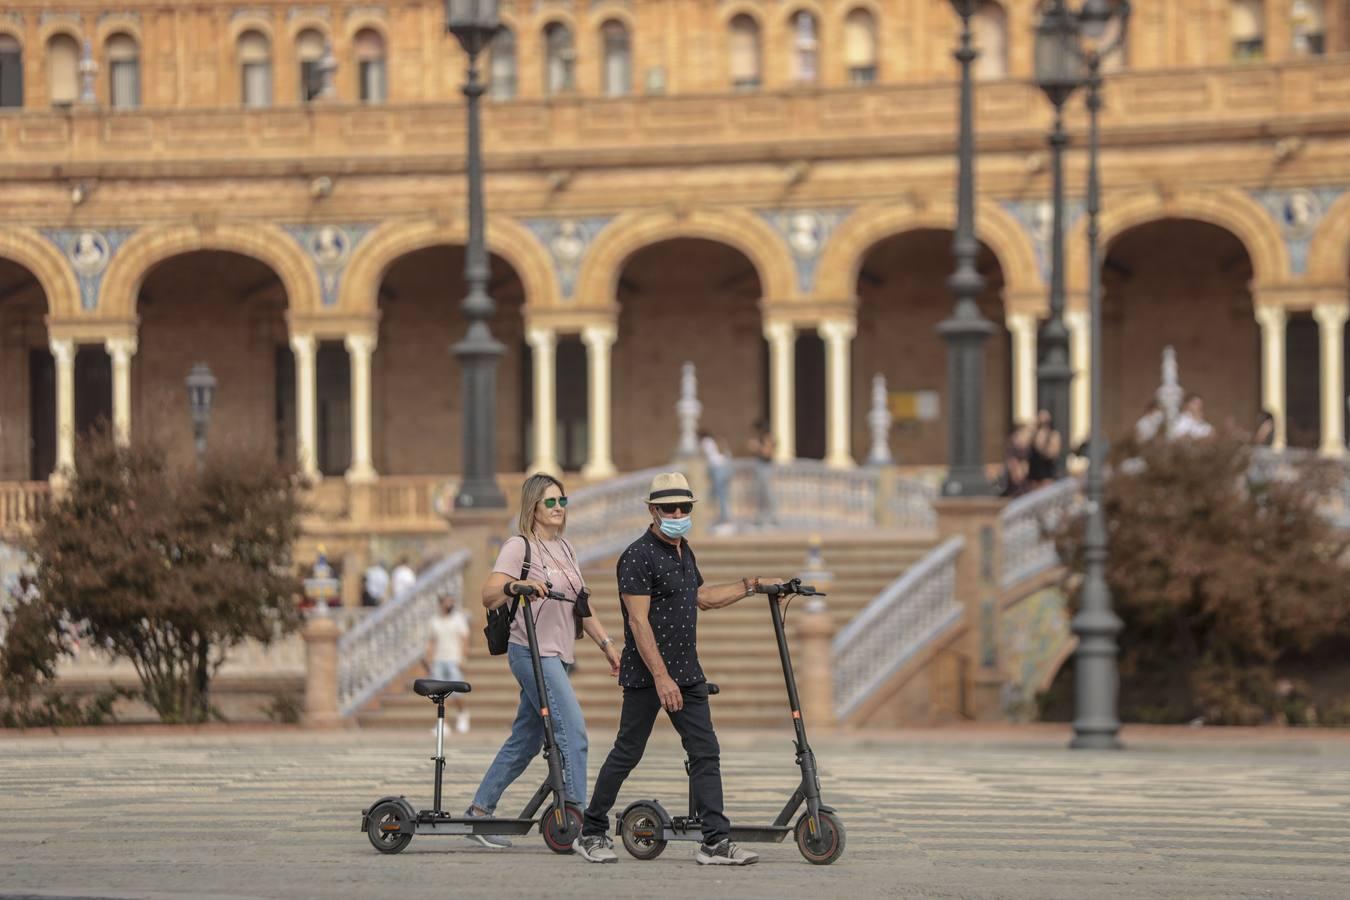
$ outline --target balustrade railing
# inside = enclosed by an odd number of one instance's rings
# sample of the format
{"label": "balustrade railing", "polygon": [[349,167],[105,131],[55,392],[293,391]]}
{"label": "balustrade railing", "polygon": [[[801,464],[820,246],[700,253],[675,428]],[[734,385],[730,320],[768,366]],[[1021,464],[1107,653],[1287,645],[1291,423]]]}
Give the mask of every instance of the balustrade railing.
{"label": "balustrade railing", "polygon": [[576,490],[570,496],[565,535],[576,551],[579,563],[584,566],[618,554],[639,535],[651,520],[643,501],[654,475],[670,469],[663,467],[636,471]]}
{"label": "balustrade railing", "polygon": [[0,535],[14,534],[27,529],[47,507],[51,500],[50,485],[46,482],[0,482]]}
{"label": "balustrade railing", "polygon": [[1011,501],[1001,512],[1002,548],[1002,572],[1000,587],[1007,588],[1052,568],[1060,563],[1052,534],[1080,502],[1081,483],[1075,478],[1066,478]]}
{"label": "balustrade railing", "polygon": [[463,598],[464,570],[470,558],[469,550],[461,550],[434,565],[421,574],[414,584],[392,598],[338,639],[338,702],[340,715],[349,716],[380,691],[421,656],[429,638],[431,621],[437,610],[440,598],[447,595]]}
{"label": "balustrade railing", "polygon": [[[731,522],[741,528],[754,526],[793,529],[823,530],[877,527],[884,518],[894,527],[930,530],[935,527],[934,488],[922,482],[904,478],[885,478],[879,468],[836,469],[813,459],[769,466],[767,487],[773,501],[765,507],[761,503],[760,462],[740,458],[730,463],[729,510]],[[711,496],[703,498],[704,515],[716,515]]]}
{"label": "balustrade railing", "polygon": [[955,565],[965,543],[963,536],[954,536],[938,546],[885,589],[850,623],[835,636],[832,647],[832,663],[836,712],[841,721],[851,715],[866,699],[889,680],[921,649],[939,634],[961,618],[962,608],[955,595]]}

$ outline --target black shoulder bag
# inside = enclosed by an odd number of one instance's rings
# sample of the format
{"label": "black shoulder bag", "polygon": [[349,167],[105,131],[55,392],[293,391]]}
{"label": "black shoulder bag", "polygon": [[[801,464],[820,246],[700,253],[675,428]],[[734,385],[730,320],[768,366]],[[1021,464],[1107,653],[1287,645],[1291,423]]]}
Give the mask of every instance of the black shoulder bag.
{"label": "black shoulder bag", "polygon": [[[507,654],[511,626],[520,602],[520,597],[512,597],[511,602],[489,610],[487,614],[487,623],[483,629],[490,654],[495,655]],[[529,541],[522,536],[525,546],[520,580],[526,580],[531,566],[531,550]]]}

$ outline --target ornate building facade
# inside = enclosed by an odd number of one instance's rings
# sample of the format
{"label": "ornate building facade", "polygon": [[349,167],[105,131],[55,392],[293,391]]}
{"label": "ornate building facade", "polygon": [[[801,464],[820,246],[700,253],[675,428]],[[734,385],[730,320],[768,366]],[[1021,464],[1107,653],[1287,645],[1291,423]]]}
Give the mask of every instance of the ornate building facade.
{"label": "ornate building facade", "polygon": [[[43,3],[14,0],[0,16],[0,481],[41,482],[71,461],[76,434],[104,415],[123,437],[154,433],[184,458],[193,448],[183,380],[195,362],[207,362],[218,380],[211,441],[262,442],[317,476],[337,504],[364,490],[374,511],[425,505],[428,485],[459,470],[460,373],[447,348],[463,334],[464,152],[463,55],[444,29],[442,5],[423,2]],[[495,336],[507,346],[499,373],[499,469],[578,471],[589,479],[665,462],[673,451],[679,366],[696,363],[707,427],[739,448],[754,419],[770,419],[782,459],[806,455],[845,467],[865,458],[871,377],[885,374],[899,417],[891,444],[901,464],[940,464],[945,457],[945,347],[933,329],[949,311],[954,182],[956,18],[943,0],[503,0],[504,30],[490,52],[485,141]],[[1137,0],[1126,57],[1107,77],[1103,126],[1106,411],[1108,429],[1127,428],[1151,394],[1163,346],[1177,347],[1184,385],[1204,395],[1213,420],[1248,429],[1263,407],[1277,413],[1280,441],[1344,452],[1345,338],[1350,282],[1350,4],[1334,0]],[[985,426],[988,459],[997,460],[1006,427],[1035,413],[1036,327],[1048,308],[1048,104],[1031,83],[1034,1],[986,2],[979,13],[978,210],[984,314],[1000,327],[988,347]],[[1072,436],[1087,433],[1083,112],[1079,98],[1069,104],[1068,304],[1075,370]]]}

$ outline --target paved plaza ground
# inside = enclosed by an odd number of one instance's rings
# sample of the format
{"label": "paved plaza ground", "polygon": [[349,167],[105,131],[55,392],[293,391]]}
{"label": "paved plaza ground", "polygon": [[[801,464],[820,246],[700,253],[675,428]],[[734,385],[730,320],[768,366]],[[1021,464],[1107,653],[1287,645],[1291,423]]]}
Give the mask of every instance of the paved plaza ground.
{"label": "paved plaza ground", "polygon": [[[1350,897],[1350,737],[1344,734],[1160,729],[1126,731],[1132,749],[1120,754],[1065,751],[1066,730],[1039,726],[818,737],[825,797],[840,809],[849,833],[844,857],[830,868],[807,865],[791,844],[759,845],[761,864],[740,870],[695,866],[691,844],[672,845],[657,861],[638,862],[620,850],[619,865],[597,866],[549,852],[536,833],[505,852],[475,848],[459,837],[416,837],[402,855],[378,855],[358,828],[361,807],[385,793],[401,793],[429,805],[431,735],[427,731],[312,733],[290,729],[178,731],[159,729],[0,736],[0,897],[374,898],[379,897],[762,897],[867,898]],[[723,733],[722,738],[728,812],[741,821],[770,820],[795,781],[788,733]],[[644,763],[626,786],[620,803],[650,795],[678,808],[683,792],[679,746],[662,724]],[[453,741],[448,767],[450,808],[462,808],[501,736],[475,733]],[[612,736],[594,734],[590,764],[593,778]],[[503,811],[524,802],[524,779],[503,804]]]}

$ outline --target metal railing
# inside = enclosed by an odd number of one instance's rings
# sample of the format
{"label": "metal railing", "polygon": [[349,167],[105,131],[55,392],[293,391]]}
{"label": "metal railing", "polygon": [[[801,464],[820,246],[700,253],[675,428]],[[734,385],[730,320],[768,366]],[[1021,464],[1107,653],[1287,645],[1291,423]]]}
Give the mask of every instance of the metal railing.
{"label": "metal railing", "polygon": [[1053,533],[1080,502],[1080,482],[1074,478],[1065,478],[1012,501],[1001,511],[1002,549],[1002,571],[1000,587],[1007,588],[1059,565],[1060,561],[1055,545]]}
{"label": "metal railing", "polygon": [[837,715],[841,721],[851,715],[864,701],[897,673],[920,649],[961,618],[963,608],[955,596],[955,568],[957,559],[966,544],[963,537],[955,536],[938,546],[879,594],[854,620],[835,636],[832,646],[833,689]]}
{"label": "metal railing", "polygon": [[464,571],[471,554],[462,549],[429,568],[408,588],[395,596],[338,639],[338,705],[341,716],[351,715],[421,657],[429,638],[431,622],[437,611],[440,598],[447,595],[463,598]]}

